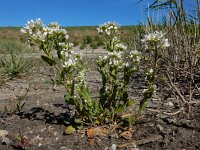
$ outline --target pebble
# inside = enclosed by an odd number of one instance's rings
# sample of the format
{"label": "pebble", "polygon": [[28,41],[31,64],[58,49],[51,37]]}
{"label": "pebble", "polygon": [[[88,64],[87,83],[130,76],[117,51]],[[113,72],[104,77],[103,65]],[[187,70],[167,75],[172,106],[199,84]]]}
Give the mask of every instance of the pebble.
{"label": "pebble", "polygon": [[8,131],[4,130],[0,130],[0,137],[2,137],[8,135]]}
{"label": "pebble", "polygon": [[112,144],[111,149],[112,150],[116,150],[117,147],[116,144]]}
{"label": "pebble", "polygon": [[8,138],[4,136],[2,138],[2,144],[9,145],[13,142]]}
{"label": "pebble", "polygon": [[73,150],[71,149],[70,149],[64,146],[61,147],[57,150]]}
{"label": "pebble", "polygon": [[159,124],[157,126],[160,131],[163,132],[164,128]]}
{"label": "pebble", "polygon": [[166,107],[168,107],[173,108],[174,106],[174,104],[170,101],[166,103],[164,103],[165,108]]}
{"label": "pebble", "polygon": [[8,131],[4,130],[0,130],[0,136],[2,140],[2,144],[7,145],[9,145],[12,141],[8,138],[4,136],[7,136],[8,135]]}

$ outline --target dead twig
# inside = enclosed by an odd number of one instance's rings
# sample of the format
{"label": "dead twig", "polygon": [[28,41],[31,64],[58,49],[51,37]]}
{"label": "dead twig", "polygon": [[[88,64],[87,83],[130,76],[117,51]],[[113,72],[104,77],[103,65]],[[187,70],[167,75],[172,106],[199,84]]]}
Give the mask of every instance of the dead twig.
{"label": "dead twig", "polygon": [[190,101],[189,104],[200,104],[200,100],[198,101]]}
{"label": "dead twig", "polygon": [[174,112],[167,112],[154,109],[147,108],[149,109],[146,109],[153,112],[160,113],[158,114],[162,113],[166,115],[173,116],[179,114],[182,110],[183,112],[184,108],[180,108],[178,111]]}
{"label": "dead twig", "polygon": [[184,110],[184,108],[181,108],[177,111],[172,113],[164,112],[162,113],[164,114],[172,116],[179,114],[180,112]]}
{"label": "dead twig", "polygon": [[150,137],[146,139],[139,140],[135,141],[137,140],[132,140],[129,142],[125,144],[122,144],[117,146],[118,148],[122,148],[127,147],[134,144],[135,145],[141,145],[156,141],[161,140],[163,137],[160,135],[156,135],[151,137]]}
{"label": "dead twig", "polygon": [[187,104],[188,103],[183,96],[180,91],[175,85],[172,81],[170,76],[168,72],[166,72],[168,80],[169,80],[170,84],[170,85],[176,92],[183,102]]}

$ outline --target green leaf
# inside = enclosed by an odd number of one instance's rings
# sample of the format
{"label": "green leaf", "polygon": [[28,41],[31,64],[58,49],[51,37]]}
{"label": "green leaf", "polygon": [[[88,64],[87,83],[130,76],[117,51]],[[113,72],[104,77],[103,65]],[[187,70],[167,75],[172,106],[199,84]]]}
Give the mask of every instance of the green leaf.
{"label": "green leaf", "polygon": [[61,79],[64,79],[65,77],[65,69],[63,69],[60,74]]}
{"label": "green leaf", "polygon": [[88,87],[86,87],[83,85],[80,90],[79,92],[80,96],[83,100],[87,101],[87,103],[90,107],[92,104],[90,102],[90,95]]}
{"label": "green leaf", "polygon": [[68,92],[64,97],[67,104],[72,104],[73,105],[74,104],[72,98],[72,97]]}
{"label": "green leaf", "polygon": [[70,125],[71,126],[67,126],[64,130],[64,133],[70,135],[68,134],[72,134],[77,130],[75,128]]}
{"label": "green leaf", "polygon": [[128,100],[127,105],[127,106],[131,106],[136,102],[133,100]]}
{"label": "green leaf", "polygon": [[55,60],[52,59],[46,56],[42,55],[41,58],[47,63],[51,66],[55,65],[56,64]]}
{"label": "green leaf", "polygon": [[61,51],[57,51],[57,55],[60,60],[62,58]]}
{"label": "green leaf", "polygon": [[124,121],[125,126],[127,126],[127,124],[130,128],[131,124],[132,126],[135,121],[135,116],[132,114],[127,114],[122,116],[121,115],[122,121]]}
{"label": "green leaf", "polygon": [[79,99],[79,104],[78,106],[81,112],[83,109],[84,108],[82,99]]}
{"label": "green leaf", "polygon": [[116,110],[115,109],[115,113],[118,113],[123,112],[126,106],[122,104],[119,104]]}
{"label": "green leaf", "polygon": [[75,121],[75,123],[80,124],[84,123],[83,122],[80,118],[76,118]]}
{"label": "green leaf", "polygon": [[3,68],[4,67],[6,66],[6,63],[2,60],[1,60]]}

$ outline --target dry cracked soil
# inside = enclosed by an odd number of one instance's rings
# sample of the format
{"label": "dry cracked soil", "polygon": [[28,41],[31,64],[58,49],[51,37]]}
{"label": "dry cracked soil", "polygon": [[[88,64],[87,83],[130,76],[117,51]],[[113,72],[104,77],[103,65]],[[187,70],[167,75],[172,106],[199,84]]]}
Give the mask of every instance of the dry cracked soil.
{"label": "dry cracked soil", "polygon": [[[135,123],[132,127],[130,132],[132,137],[130,139],[126,139],[117,135],[118,131],[112,134],[105,136],[96,136],[93,144],[90,143],[84,129],[78,130],[73,134],[69,135],[64,135],[63,133],[65,126],[63,121],[68,107],[64,101],[65,88],[58,86],[53,89],[50,77],[52,73],[52,69],[43,64],[39,65],[32,68],[29,73],[5,82],[1,84],[0,89],[0,141],[1,139],[0,148],[2,150],[6,150],[19,149],[18,144],[17,137],[20,133],[25,140],[27,150],[106,150],[113,149],[116,145],[116,149],[145,150],[159,150],[163,149],[170,150],[196,150],[200,149],[200,105],[196,104],[191,106],[191,111],[189,115],[183,111],[176,114],[172,114],[160,113],[163,112],[175,112],[180,109],[177,108],[178,100],[172,97],[166,98],[162,95],[167,95],[168,91],[164,90],[157,93],[149,104],[145,112]],[[87,80],[93,97],[98,97],[98,91],[101,86],[100,77],[99,73],[94,68],[87,71]],[[131,97],[137,100],[141,100],[141,93],[144,87],[144,83],[142,79],[137,76],[131,78],[132,83],[128,88]],[[16,111],[16,105],[19,99],[21,100],[21,106],[23,106],[20,111]],[[89,65],[94,66],[93,58],[91,58]],[[92,53],[88,56],[94,56],[93,51]]]}

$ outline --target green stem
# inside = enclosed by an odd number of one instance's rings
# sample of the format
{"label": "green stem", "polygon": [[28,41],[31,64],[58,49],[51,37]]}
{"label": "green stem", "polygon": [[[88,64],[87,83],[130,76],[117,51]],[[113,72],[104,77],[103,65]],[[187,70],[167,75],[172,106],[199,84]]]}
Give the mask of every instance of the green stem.
{"label": "green stem", "polygon": [[158,49],[156,45],[155,46],[155,57],[153,67],[153,72],[151,77],[148,82],[148,88],[143,99],[141,100],[139,108],[139,113],[143,112],[146,107],[149,100],[151,99],[154,92],[154,88],[153,86],[155,78],[155,76],[157,73],[157,64],[159,59],[158,54]]}

